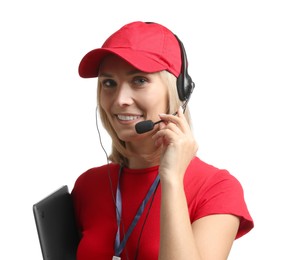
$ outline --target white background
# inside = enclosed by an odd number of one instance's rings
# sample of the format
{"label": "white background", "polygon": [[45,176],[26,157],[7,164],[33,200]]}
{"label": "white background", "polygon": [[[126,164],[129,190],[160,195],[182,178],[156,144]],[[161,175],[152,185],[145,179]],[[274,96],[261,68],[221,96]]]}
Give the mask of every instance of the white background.
{"label": "white background", "polygon": [[[78,63],[86,52],[101,45],[109,35],[126,23],[136,20],[159,22],[171,29],[184,42],[189,62],[189,72],[196,84],[190,104],[195,134],[199,144],[199,156],[207,162],[221,168],[226,168],[239,179],[244,188],[246,200],[256,227],[248,234],[235,242],[229,260],[268,259],[282,259],[281,244],[282,221],[281,162],[281,121],[282,53],[281,26],[282,22],[280,0],[254,1],[243,0],[231,1],[222,0],[190,1],[147,1],[121,1],[51,0],[47,1],[33,0],[1,1],[0,8],[1,45],[0,52],[0,194],[1,210],[0,219],[1,259],[42,259],[32,211],[32,205],[62,185],[67,184],[71,190],[77,177],[88,168],[105,163],[106,159],[98,140],[95,122],[95,107],[96,79],[81,79],[77,72]],[[109,151],[109,138],[103,133],[103,142]]]}

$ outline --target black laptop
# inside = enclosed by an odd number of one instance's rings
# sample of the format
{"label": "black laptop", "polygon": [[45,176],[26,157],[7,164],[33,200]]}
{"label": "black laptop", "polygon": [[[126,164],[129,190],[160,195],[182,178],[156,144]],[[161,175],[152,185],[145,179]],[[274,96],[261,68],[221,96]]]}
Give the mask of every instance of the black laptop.
{"label": "black laptop", "polygon": [[44,260],[76,260],[76,252],[79,241],[79,237],[76,225],[72,200],[66,184],[45,198],[33,205],[33,211],[42,254]]}

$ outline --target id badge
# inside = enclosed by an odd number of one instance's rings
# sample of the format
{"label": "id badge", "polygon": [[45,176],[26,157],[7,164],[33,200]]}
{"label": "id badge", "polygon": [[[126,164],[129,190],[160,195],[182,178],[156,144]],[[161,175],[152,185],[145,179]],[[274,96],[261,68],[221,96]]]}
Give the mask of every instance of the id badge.
{"label": "id badge", "polygon": [[113,256],[112,260],[121,260],[121,258],[117,256]]}

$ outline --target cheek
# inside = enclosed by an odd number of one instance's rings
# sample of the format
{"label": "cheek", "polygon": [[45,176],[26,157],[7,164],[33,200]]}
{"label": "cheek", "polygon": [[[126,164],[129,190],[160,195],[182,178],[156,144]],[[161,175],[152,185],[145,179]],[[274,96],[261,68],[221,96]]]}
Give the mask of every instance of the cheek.
{"label": "cheek", "polygon": [[111,121],[110,112],[110,108],[111,106],[109,100],[107,98],[103,98],[103,95],[100,95],[100,102],[99,100],[101,110],[102,110],[101,112],[106,115],[107,119],[110,121]]}
{"label": "cheek", "polygon": [[162,113],[166,112],[168,104],[167,97],[168,96],[161,94],[163,93],[156,93],[156,95],[149,100],[146,101],[149,107],[151,107],[152,110],[157,110],[161,113]]}
{"label": "cheek", "polygon": [[109,110],[110,105],[110,101],[109,98],[102,94],[104,93],[102,91],[99,98],[100,102],[100,105],[102,109],[106,112],[110,111]]}

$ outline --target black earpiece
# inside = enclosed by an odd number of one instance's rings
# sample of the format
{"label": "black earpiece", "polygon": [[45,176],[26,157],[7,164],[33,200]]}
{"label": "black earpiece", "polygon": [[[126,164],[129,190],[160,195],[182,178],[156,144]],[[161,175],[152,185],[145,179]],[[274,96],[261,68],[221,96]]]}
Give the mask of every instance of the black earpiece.
{"label": "black earpiece", "polygon": [[180,46],[182,63],[181,70],[180,74],[177,79],[177,88],[179,99],[182,101],[189,100],[192,93],[194,89],[195,85],[192,79],[188,73],[188,63],[185,49],[183,44],[179,38],[175,35],[175,36],[178,41]]}

